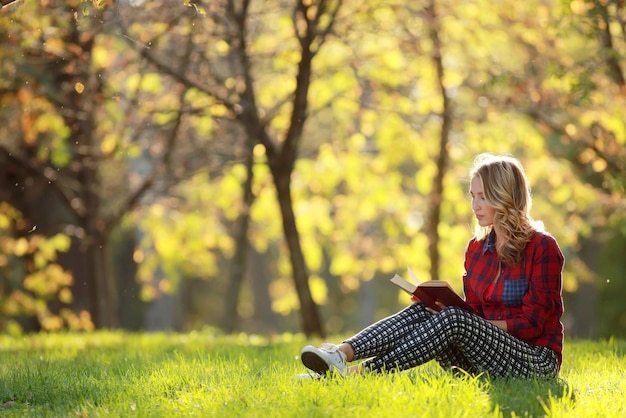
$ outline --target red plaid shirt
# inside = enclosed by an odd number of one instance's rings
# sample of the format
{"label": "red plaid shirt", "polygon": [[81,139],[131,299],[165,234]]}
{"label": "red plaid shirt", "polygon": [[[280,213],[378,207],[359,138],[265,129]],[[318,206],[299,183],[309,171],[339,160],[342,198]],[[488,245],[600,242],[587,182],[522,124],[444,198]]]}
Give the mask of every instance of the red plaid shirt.
{"label": "red plaid shirt", "polygon": [[[563,326],[560,320],[563,312],[562,289],[562,272],[564,257],[555,239],[545,232],[536,232],[526,247],[522,261],[517,265],[509,266],[499,261],[495,246],[495,237],[493,233],[481,242],[474,238],[469,242],[465,255],[465,272],[463,278],[463,286],[466,300],[485,319],[506,321],[508,333],[528,343],[549,348],[556,353],[560,364],[562,360]],[[493,284],[500,264],[501,270],[499,279]]]}

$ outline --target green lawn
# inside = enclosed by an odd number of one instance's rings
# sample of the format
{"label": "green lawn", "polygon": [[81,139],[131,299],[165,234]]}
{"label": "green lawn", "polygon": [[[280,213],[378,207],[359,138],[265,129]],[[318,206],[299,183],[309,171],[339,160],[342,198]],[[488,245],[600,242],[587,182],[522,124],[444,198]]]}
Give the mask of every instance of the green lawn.
{"label": "green lawn", "polygon": [[299,349],[306,343],[302,336],[285,335],[271,339],[255,336],[224,337],[210,332],[185,334],[136,334],[99,332],[90,334],[35,335],[18,338],[0,336],[0,416],[15,417],[170,417],[174,416],[265,417],[387,417],[410,416],[441,417],[553,416],[558,417],[626,417],[626,341],[567,341],[561,378],[557,381],[511,381],[469,377],[455,377],[431,363],[406,373],[300,382],[294,380],[294,375],[305,371],[298,359]]}

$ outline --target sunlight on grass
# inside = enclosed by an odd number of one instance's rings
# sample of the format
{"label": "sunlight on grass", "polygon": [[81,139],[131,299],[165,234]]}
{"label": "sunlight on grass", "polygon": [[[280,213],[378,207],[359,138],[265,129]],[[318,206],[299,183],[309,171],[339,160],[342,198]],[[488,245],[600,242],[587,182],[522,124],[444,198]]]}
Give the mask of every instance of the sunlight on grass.
{"label": "sunlight on grass", "polygon": [[117,332],[78,334],[33,335],[20,338],[0,337],[0,415],[11,417],[88,417],[158,417],[183,416],[296,417],[363,416],[389,417],[408,416],[451,417],[517,417],[550,416],[618,417],[626,415],[624,400],[626,396],[624,340],[567,342],[561,379],[550,381],[490,380],[484,377],[456,376],[431,363],[405,373],[309,381],[297,381],[294,376],[305,371],[297,357],[305,338],[297,335],[266,337],[250,335],[223,336],[208,331],[188,334],[132,334]]}

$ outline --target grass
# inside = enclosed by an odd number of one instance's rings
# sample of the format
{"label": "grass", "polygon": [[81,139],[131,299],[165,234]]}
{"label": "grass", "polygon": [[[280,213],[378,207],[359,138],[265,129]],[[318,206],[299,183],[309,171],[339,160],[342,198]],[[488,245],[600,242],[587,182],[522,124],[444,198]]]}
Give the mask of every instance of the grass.
{"label": "grass", "polygon": [[18,338],[0,336],[0,417],[139,417],[213,416],[220,417],[319,417],[352,416],[398,417],[407,416],[442,417],[617,417],[626,416],[625,341],[567,341],[561,378],[555,381],[490,380],[483,377],[456,377],[431,363],[405,373],[318,381],[295,382],[294,375],[305,371],[298,359],[299,349],[306,343],[302,336],[285,335],[269,339],[257,336],[219,336],[211,332],[183,334],[132,334],[117,332],[99,332],[90,334],[72,334],[34,335]]}

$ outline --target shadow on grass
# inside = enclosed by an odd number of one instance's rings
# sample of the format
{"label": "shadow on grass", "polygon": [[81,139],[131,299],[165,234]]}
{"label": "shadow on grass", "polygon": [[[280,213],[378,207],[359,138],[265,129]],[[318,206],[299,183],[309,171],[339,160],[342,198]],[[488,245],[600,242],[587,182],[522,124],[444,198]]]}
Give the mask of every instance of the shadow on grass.
{"label": "shadow on grass", "polygon": [[[513,417],[528,416],[553,416],[556,411],[562,411],[564,406],[575,402],[575,391],[569,383],[561,378],[553,379],[545,379],[497,378],[484,374],[477,375],[468,373],[459,369],[445,370],[430,369],[430,374],[433,380],[438,381],[442,379],[447,379],[451,382],[458,380],[470,385],[477,385],[480,391],[488,396],[490,400],[491,410],[495,416]],[[428,374],[414,369],[407,374],[413,382],[424,379]]]}
{"label": "shadow on grass", "polygon": [[571,386],[565,381],[561,379],[553,379],[549,380],[543,379],[528,380],[516,379],[489,379],[487,386],[492,401],[494,412],[496,409],[506,417],[511,416],[543,416],[548,415],[554,403],[569,403],[574,401],[574,392]]}

